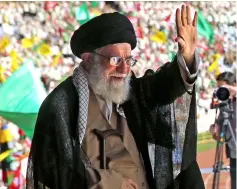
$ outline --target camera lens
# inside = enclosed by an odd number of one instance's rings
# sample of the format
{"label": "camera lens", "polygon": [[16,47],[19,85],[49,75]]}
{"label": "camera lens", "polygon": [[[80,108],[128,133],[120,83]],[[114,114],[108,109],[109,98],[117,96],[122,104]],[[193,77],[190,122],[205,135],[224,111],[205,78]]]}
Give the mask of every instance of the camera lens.
{"label": "camera lens", "polygon": [[230,95],[230,93],[228,89],[224,87],[219,87],[221,88],[218,88],[216,92],[216,96],[219,100],[224,101],[228,100]]}

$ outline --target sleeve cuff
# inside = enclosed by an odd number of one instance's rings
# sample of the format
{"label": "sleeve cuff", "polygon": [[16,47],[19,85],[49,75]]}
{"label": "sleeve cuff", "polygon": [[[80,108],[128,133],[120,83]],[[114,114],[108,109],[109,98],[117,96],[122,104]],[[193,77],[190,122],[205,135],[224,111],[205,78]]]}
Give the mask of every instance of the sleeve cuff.
{"label": "sleeve cuff", "polygon": [[177,55],[177,60],[182,78],[184,82],[186,89],[190,92],[191,92],[195,83],[196,77],[197,79],[198,70],[200,59],[200,58],[197,51],[195,49],[195,56],[193,64],[193,71],[192,69],[193,74],[190,73],[190,71],[186,65],[185,61],[182,55],[178,52]]}
{"label": "sleeve cuff", "polygon": [[193,74],[190,74],[190,71],[186,65],[185,61],[183,57],[180,53],[180,52],[177,53],[177,57],[179,66],[181,66],[182,69],[185,70],[187,75],[189,79],[193,79],[197,76],[199,64],[200,64],[200,58],[197,51],[195,49],[195,56],[194,54],[195,58],[193,64],[194,64],[193,67],[193,71],[192,69]]}

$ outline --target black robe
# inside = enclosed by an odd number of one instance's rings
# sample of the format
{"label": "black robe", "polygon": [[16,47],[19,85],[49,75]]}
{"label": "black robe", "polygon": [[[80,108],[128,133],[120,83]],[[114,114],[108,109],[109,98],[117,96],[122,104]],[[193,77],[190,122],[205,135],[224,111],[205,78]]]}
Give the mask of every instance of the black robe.
{"label": "black robe", "polygon": [[[204,189],[204,184],[202,178],[196,159],[197,130],[196,123],[196,107],[195,90],[190,94],[186,89],[181,76],[178,65],[175,59],[172,63],[168,63],[161,67],[156,73],[149,71],[141,78],[136,78],[133,74],[131,84],[132,90],[130,99],[122,105],[128,124],[136,142],[138,150],[141,152],[146,170],[147,181],[150,189]],[[78,95],[71,76],[69,77],[51,92],[41,105],[37,120],[28,164],[27,175],[27,189],[39,189],[47,187],[51,189],[87,189],[87,183],[85,167],[81,159],[81,153],[79,141],[76,135],[78,111]],[[172,129],[171,125],[177,121],[171,119],[172,111],[175,111],[172,105],[178,97],[185,95],[192,95],[191,104],[187,102],[190,108],[185,113],[189,116],[185,132],[185,138],[183,150],[181,173],[173,180],[172,157],[172,149],[176,148],[172,138]],[[148,149],[148,142],[156,145],[155,156],[155,163],[154,172],[152,172],[152,167],[149,156]],[[165,162],[158,160],[160,156],[167,157]],[[160,148],[165,150],[157,150]]]}

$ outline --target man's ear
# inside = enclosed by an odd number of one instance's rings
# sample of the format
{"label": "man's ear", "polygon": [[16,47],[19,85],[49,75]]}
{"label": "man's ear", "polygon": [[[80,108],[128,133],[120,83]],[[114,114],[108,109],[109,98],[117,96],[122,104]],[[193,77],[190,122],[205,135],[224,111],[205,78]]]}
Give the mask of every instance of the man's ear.
{"label": "man's ear", "polygon": [[92,53],[86,52],[88,53],[85,53],[81,54],[81,59],[83,60],[82,65],[84,68],[86,71],[87,69],[88,73],[91,67],[93,62],[93,58]]}
{"label": "man's ear", "polygon": [[92,63],[92,53],[88,52],[81,54],[81,59],[84,61],[82,62],[88,63]]}

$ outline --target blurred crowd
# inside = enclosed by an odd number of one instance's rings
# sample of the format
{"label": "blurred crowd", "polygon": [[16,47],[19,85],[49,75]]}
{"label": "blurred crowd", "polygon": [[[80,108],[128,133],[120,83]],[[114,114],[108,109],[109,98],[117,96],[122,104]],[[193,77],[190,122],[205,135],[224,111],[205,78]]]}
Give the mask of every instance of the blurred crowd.
{"label": "blurred crowd", "polygon": [[12,123],[5,120],[0,116],[0,189],[19,189],[23,187],[25,182],[25,176],[26,170],[27,158],[29,154],[31,143],[30,139],[25,135],[24,131]]}
{"label": "blurred crowd", "polygon": [[[81,60],[74,56],[70,49],[70,38],[74,30],[76,29],[87,20],[102,13],[118,11],[124,13],[130,19],[134,26],[138,40],[137,46],[132,54],[137,58],[138,63],[133,69],[137,77],[141,77],[147,69],[151,69],[156,70],[166,62],[171,61],[178,49],[175,39],[176,38],[175,9],[181,6],[182,2],[146,2],[120,1],[114,2],[110,1],[104,2],[57,2],[53,2],[0,2],[0,87],[26,60],[30,59],[34,61],[35,66],[41,74],[41,79],[47,92],[51,92],[58,84],[71,74],[74,68],[79,64]],[[198,49],[201,57],[200,70],[196,86],[197,91],[198,111],[199,114],[207,114],[209,110],[213,91],[216,87],[216,76],[225,71],[229,71],[236,74],[236,43],[237,39],[236,32],[237,27],[236,22],[236,2],[190,2],[193,11],[199,9],[204,17],[212,26],[214,33],[214,39],[212,43],[205,37],[199,34]],[[20,153],[20,155],[29,152],[29,140],[26,140],[25,135],[12,124],[4,120],[0,125],[1,131],[11,128],[11,132],[15,132],[14,137],[10,138],[14,143],[14,147],[11,147],[15,154]],[[16,169],[16,165],[12,164],[12,169]]]}
{"label": "blurred crowd", "polygon": [[[175,9],[182,6],[180,2],[141,2],[121,1],[94,2],[90,2],[0,2],[0,83],[5,81],[27,59],[33,59],[36,67],[41,72],[41,79],[48,92],[49,92],[66,77],[71,74],[73,69],[77,66],[80,60],[72,54],[69,43],[72,32],[80,26],[82,17],[89,16],[91,18],[102,13],[118,11],[127,15],[134,25],[138,39],[138,45],[132,54],[138,59],[138,63],[134,70],[138,78],[142,76],[145,70],[150,68],[155,70],[168,61],[171,61],[178,49],[177,45],[174,41],[176,37]],[[210,43],[204,36],[199,35],[198,48],[201,58],[201,68],[197,84],[197,91],[200,106],[207,108],[206,100],[210,99],[210,95],[216,86],[215,77],[220,73],[226,71],[236,72],[236,42],[237,38],[236,33],[236,2],[189,2],[194,10],[199,9],[208,22],[211,24],[214,32],[214,42]]]}

